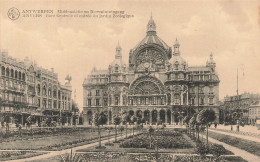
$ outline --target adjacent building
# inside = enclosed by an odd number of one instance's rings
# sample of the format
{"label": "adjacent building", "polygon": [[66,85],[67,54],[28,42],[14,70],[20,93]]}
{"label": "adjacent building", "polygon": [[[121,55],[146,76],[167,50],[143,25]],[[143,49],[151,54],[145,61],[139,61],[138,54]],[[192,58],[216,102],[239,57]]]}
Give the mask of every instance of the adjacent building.
{"label": "adjacent building", "polygon": [[41,67],[37,66],[37,64],[26,58],[22,61],[18,61],[18,60],[9,56],[7,52],[0,51],[0,64],[1,68],[0,79],[0,107],[1,105],[0,118],[2,123],[5,122],[13,124],[18,123],[25,125],[27,117],[31,116],[34,124],[40,124],[44,120],[49,118],[53,121],[60,121],[61,118],[63,124],[68,123],[66,124],[71,124],[72,106],[71,98],[72,88],[70,83],[71,77],[67,75],[65,85],[61,85],[58,79],[58,74],[54,72],[54,69],[48,70]]}
{"label": "adjacent building", "polygon": [[236,123],[237,121],[238,120],[244,123],[245,124],[252,124],[255,120],[256,119],[258,114],[257,107],[259,100],[260,99],[259,94],[254,94],[245,92],[239,95],[229,96],[224,97],[224,102],[220,107],[221,116],[220,114],[221,120],[221,124],[222,122],[231,123]]}
{"label": "adjacent building", "polygon": [[84,124],[89,125],[93,124],[93,114],[98,111],[104,111],[108,116],[108,124],[113,123],[113,115],[121,113],[125,111],[131,115],[135,114],[137,117],[144,118],[146,122],[151,124],[162,123],[172,124],[177,121],[180,116],[184,116],[190,113],[204,109],[214,109],[218,117],[219,84],[220,80],[216,71],[216,64],[212,53],[204,66],[189,66],[185,59],[181,57],[180,44],[177,39],[172,48],[165,43],[157,34],[156,25],[152,16],[147,25],[146,36],[133,48],[129,51],[129,60],[128,65],[124,63],[122,57],[122,47],[118,44],[116,48],[114,59],[106,70],[100,70],[95,67],[83,82],[83,110]]}
{"label": "adjacent building", "polygon": [[251,105],[250,104],[249,111],[249,124],[254,125],[256,124],[257,118],[259,121],[260,117],[260,101],[256,101],[256,102]]}
{"label": "adjacent building", "polygon": [[222,115],[224,115],[223,119],[224,119],[225,122],[232,123],[236,122],[238,119],[245,123],[247,123],[248,119],[248,112],[250,104],[250,99],[249,94],[245,93],[243,93],[243,94],[231,96],[227,96],[224,98],[224,102],[222,108]]}

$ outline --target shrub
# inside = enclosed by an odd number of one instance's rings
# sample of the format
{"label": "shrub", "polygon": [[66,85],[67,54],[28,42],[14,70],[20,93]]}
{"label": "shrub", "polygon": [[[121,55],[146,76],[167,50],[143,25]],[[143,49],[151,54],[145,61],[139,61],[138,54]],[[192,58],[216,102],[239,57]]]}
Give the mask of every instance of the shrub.
{"label": "shrub", "polygon": [[217,144],[211,144],[210,147],[210,153],[214,155],[212,156],[218,157],[226,153],[226,149],[221,145]]}
{"label": "shrub", "polygon": [[205,155],[209,153],[209,148],[206,144],[198,142],[196,146],[195,151],[196,153],[202,156],[207,156]]}

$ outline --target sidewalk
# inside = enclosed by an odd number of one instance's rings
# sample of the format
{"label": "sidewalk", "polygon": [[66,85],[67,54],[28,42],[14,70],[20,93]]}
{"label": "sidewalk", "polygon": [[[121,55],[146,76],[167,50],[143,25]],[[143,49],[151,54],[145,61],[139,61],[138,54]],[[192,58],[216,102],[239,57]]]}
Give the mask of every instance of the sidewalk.
{"label": "sidewalk", "polygon": [[[258,130],[258,128],[256,126],[246,125],[244,127],[240,126],[239,128],[239,132],[243,134],[247,134],[253,136],[260,136],[260,130]],[[231,126],[229,125],[218,125],[216,129],[229,131],[231,130]],[[236,125],[233,125],[233,130],[235,133],[236,129]],[[215,129],[213,126],[210,128]]]}
{"label": "sidewalk", "polygon": [[[248,161],[249,162],[258,162],[260,161],[260,157],[256,155],[252,154],[248,152],[235,147],[231,146],[227,144],[214,139],[210,137],[208,137],[208,139],[210,142],[222,145],[228,150],[229,150],[234,153],[235,156],[239,156]],[[204,136],[202,137],[206,139],[206,136]]]}
{"label": "sidewalk", "polygon": [[259,142],[260,144],[260,138],[255,137],[251,136],[243,135],[239,134],[235,134],[237,133],[235,132],[230,133],[232,132],[228,133],[230,132],[224,132],[220,130],[214,129],[209,129],[210,132],[214,132],[217,133],[231,136],[244,139],[247,140],[249,140],[255,142]]}

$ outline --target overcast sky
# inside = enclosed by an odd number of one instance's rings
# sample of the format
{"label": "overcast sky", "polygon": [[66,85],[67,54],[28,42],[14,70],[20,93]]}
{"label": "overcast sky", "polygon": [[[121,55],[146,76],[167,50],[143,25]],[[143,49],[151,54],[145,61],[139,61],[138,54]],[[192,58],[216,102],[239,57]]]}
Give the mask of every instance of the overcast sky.
{"label": "overcast sky", "polygon": [[[64,85],[66,75],[71,74],[73,90],[77,89],[77,101],[81,109],[83,104],[83,91],[82,84],[84,79],[90,72],[94,65],[99,69],[106,69],[113,60],[117,43],[119,41],[123,50],[123,60],[128,64],[129,51],[145,37],[146,33],[146,26],[152,13],[155,22],[157,26],[157,35],[166,42],[169,46],[173,46],[176,36],[180,43],[181,56],[188,62],[189,66],[196,66],[205,65],[208,58],[211,52],[213,53],[220,80],[219,96],[221,100],[225,95],[232,95],[236,94],[236,78],[237,68],[239,68],[239,88],[240,92],[245,91],[256,93],[260,92],[260,17],[260,0],[228,1],[206,1],[202,0],[192,1],[115,1],[77,1],[71,2],[67,1],[41,1],[37,0],[29,1],[9,2],[2,0],[0,2],[0,48],[7,50],[11,56],[19,59],[23,59],[27,56],[36,61],[38,65],[48,69],[54,68],[58,75],[60,82]],[[128,19],[88,18],[25,18],[21,17],[16,20],[10,20],[7,16],[8,8],[16,7],[19,11],[32,9],[49,9],[55,12],[59,9],[64,10],[119,10],[135,16]],[[244,77],[241,71],[244,70]]]}

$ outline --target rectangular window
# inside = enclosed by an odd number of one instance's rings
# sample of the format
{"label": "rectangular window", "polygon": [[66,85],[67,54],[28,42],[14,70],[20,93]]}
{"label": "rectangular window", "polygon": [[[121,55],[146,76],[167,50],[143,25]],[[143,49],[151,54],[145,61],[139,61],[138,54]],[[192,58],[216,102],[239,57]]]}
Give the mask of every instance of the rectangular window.
{"label": "rectangular window", "polygon": [[53,107],[56,109],[57,107],[57,101],[54,101]]}
{"label": "rectangular window", "polygon": [[208,81],[209,79],[209,75],[205,75],[204,77],[205,81]]}
{"label": "rectangular window", "polygon": [[118,72],[118,67],[115,67],[115,72]]}
{"label": "rectangular window", "polygon": [[38,106],[40,109],[40,105],[41,101],[42,100],[38,99]]}
{"label": "rectangular window", "polygon": [[109,105],[107,103],[107,99],[105,97],[104,102],[104,106],[105,106]]}
{"label": "rectangular window", "polygon": [[100,91],[98,90],[96,90],[96,96],[100,96]]}
{"label": "rectangular window", "polygon": [[130,98],[130,105],[133,105],[133,98]]}
{"label": "rectangular window", "polygon": [[96,99],[96,106],[99,106],[100,105],[99,100],[100,99]]}
{"label": "rectangular window", "polygon": [[200,100],[200,105],[204,105],[204,98],[201,97]]}
{"label": "rectangular window", "polygon": [[126,97],[124,95],[123,100],[123,105],[126,105]]}
{"label": "rectangular window", "polygon": [[145,99],[145,104],[148,105],[149,103],[149,98],[147,96]]}
{"label": "rectangular window", "polygon": [[211,94],[213,94],[213,87],[210,87],[209,92]]}
{"label": "rectangular window", "polygon": [[88,99],[88,106],[91,106],[91,99]]}
{"label": "rectangular window", "polygon": [[47,101],[45,100],[43,100],[43,108],[46,108]]}
{"label": "rectangular window", "polygon": [[171,79],[170,74],[167,75],[167,76],[168,81],[169,80]]}
{"label": "rectangular window", "polygon": [[119,105],[119,97],[117,95],[115,98],[115,105]]}
{"label": "rectangular window", "polygon": [[50,99],[48,102],[48,108],[52,108],[52,103]]}
{"label": "rectangular window", "polygon": [[192,101],[192,105],[195,105],[195,101],[193,97],[191,100]]}
{"label": "rectangular window", "polygon": [[213,98],[210,98],[209,100],[209,104],[212,105],[213,105]]}
{"label": "rectangular window", "polygon": [[175,105],[178,104],[180,104],[180,97],[177,93],[175,96],[174,94],[174,99]]}

